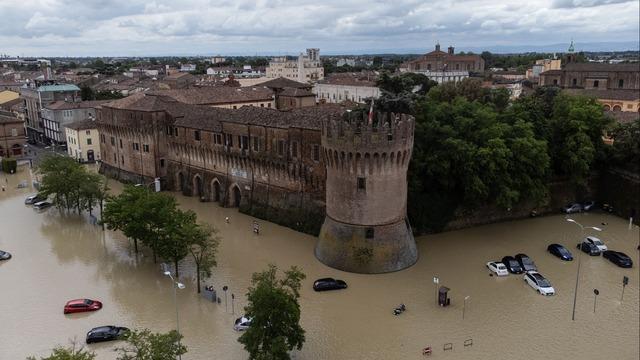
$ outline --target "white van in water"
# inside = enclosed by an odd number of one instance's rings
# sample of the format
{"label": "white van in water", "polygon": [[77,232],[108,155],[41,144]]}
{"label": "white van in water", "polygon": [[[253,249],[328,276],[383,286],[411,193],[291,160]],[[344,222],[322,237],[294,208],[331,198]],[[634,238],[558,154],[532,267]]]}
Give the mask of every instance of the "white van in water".
{"label": "white van in water", "polygon": [[243,316],[235,320],[234,329],[234,330],[238,331],[242,331],[246,330],[250,327],[252,319],[245,316]]}
{"label": "white van in water", "polygon": [[34,204],[38,202],[46,200],[47,199],[43,197],[39,197],[38,194],[37,194],[29,196],[25,200],[25,204],[29,205]]}
{"label": "white van in water", "polygon": [[39,210],[43,210],[48,208],[52,206],[52,203],[51,203],[47,201],[41,201],[34,204],[34,209]]}

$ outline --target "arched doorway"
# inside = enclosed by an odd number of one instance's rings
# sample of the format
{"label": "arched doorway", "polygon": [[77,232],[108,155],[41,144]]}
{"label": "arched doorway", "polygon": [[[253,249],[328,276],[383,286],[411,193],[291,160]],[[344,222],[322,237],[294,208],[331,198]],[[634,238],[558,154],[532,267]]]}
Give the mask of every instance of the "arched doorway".
{"label": "arched doorway", "polygon": [[201,176],[198,174],[194,176],[193,181],[193,188],[192,195],[200,197],[203,193],[202,182]]}
{"label": "arched doorway", "polygon": [[220,191],[221,193],[221,189],[219,181],[216,179],[215,178],[212,182],[212,201],[219,202],[220,202],[221,196]]}
{"label": "arched doorway", "polygon": [[14,156],[18,156],[22,154],[22,147],[18,144],[14,144],[12,147],[12,153]]}
{"label": "arched doorway", "polygon": [[87,161],[90,162],[94,162],[95,160],[94,150],[88,150],[87,153]]}
{"label": "arched doorway", "polygon": [[610,111],[611,109],[610,105],[606,104],[604,106],[604,111]]}
{"label": "arched doorway", "polygon": [[182,172],[178,172],[176,181],[177,179],[176,189],[182,192],[184,192],[185,183],[184,180],[184,175]]}
{"label": "arched doorway", "polygon": [[239,207],[241,203],[241,192],[239,187],[237,184],[233,184],[231,188],[229,201],[229,205],[232,207]]}
{"label": "arched doorway", "polygon": [[613,107],[613,111],[616,112],[620,112],[622,110],[620,105],[616,105],[614,106]]}

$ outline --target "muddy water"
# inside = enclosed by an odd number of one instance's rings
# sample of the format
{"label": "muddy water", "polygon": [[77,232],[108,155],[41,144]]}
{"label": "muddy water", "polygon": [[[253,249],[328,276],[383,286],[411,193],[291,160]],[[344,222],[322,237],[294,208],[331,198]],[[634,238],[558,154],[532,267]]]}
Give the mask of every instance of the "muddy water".
{"label": "muddy water", "polygon": [[[495,357],[514,359],[639,359],[638,227],[630,230],[624,220],[597,213],[576,216],[577,220],[588,226],[600,225],[606,230],[601,235],[609,247],[629,254],[634,260],[634,269],[621,269],[599,257],[583,256],[575,322],[570,320],[577,262],[564,263],[544,251],[549,243],[576,244],[581,231],[561,215],[492,225],[417,238],[421,258],[415,266],[397,273],[378,275],[347,274],[324,266],[313,257],[314,238],[261,220],[261,235],[251,233],[252,218],[214,204],[176,195],[183,207],[195,210],[201,219],[219,227],[223,240],[213,278],[208,282],[218,289],[229,285],[228,306],[214,304],[196,295],[191,262],[185,262],[181,268],[186,289],[178,292],[180,327],[190,352],[183,359],[243,359],[247,357],[232,328],[233,321],[241,312],[251,274],[273,262],[282,268],[298,264],[308,276],[301,295],[302,321],[307,340],[302,351],[294,352],[295,359],[422,359],[422,347],[431,346],[437,359],[487,359]],[[61,214],[54,208],[39,214],[22,202],[34,190],[14,188],[20,180],[30,181],[29,173],[23,169],[18,174],[8,176],[7,191],[0,193],[0,249],[13,253],[14,259],[0,263],[0,359],[23,359],[29,355],[43,355],[59,344],[67,344],[74,338],[83,343],[86,332],[92,327],[110,324],[163,331],[175,328],[176,319],[171,284],[146,250],[136,257],[131,243],[120,234],[101,230],[82,217]],[[555,297],[542,297],[524,283],[521,276],[489,277],[484,262],[520,252],[529,254],[558,291]],[[104,309],[90,314],[62,315],[62,307],[67,299],[89,297],[103,300]],[[312,279],[329,276],[344,279],[350,285],[346,291],[316,293],[311,290]],[[451,288],[451,307],[436,307],[433,277],[438,275],[441,284]],[[89,346],[103,359],[115,359],[114,342]],[[405,303],[408,311],[397,317],[390,312],[400,302]],[[623,274],[629,276],[630,281],[620,302]],[[593,288],[600,290],[595,315],[593,311]],[[464,321],[462,316],[464,296],[469,296]],[[443,344],[451,342],[454,350],[443,352]],[[232,315],[231,293],[237,295]],[[463,347],[465,339],[472,339],[474,345]]]}

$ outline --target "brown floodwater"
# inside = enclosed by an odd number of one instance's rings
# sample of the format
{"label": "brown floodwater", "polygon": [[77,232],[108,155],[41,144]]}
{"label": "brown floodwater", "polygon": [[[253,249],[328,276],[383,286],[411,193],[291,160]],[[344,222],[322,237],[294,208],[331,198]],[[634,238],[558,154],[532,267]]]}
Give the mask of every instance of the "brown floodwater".
{"label": "brown floodwater", "polygon": [[[180,328],[189,351],[182,359],[247,359],[247,354],[237,340],[239,334],[232,329],[234,319],[241,315],[252,272],[264,270],[269,262],[284,268],[297,264],[307,275],[301,295],[302,323],[307,339],[302,350],[293,352],[294,359],[423,359],[422,348],[432,346],[432,358],[453,359],[608,359],[633,360],[639,358],[639,291],[638,226],[630,228],[625,220],[595,212],[574,217],[586,226],[603,226],[600,236],[610,248],[628,253],[635,263],[632,269],[620,269],[601,257],[583,256],[575,322],[571,318],[577,262],[563,262],[547,253],[546,246],[553,242],[565,244],[577,256],[575,245],[580,237],[580,229],[560,215],[490,225],[416,238],[420,255],[417,265],[397,273],[370,275],[346,273],[329,268],[313,257],[315,238],[260,220],[261,235],[251,233],[252,218],[229,209],[176,194],[181,205],[198,213],[200,220],[216,225],[223,239],[213,277],[205,282],[219,289],[229,285],[227,310],[221,290],[222,304],[215,304],[196,294],[192,263],[187,260],[181,266],[181,279],[187,288],[178,292]],[[22,168],[17,174],[8,176],[7,191],[0,193],[0,249],[13,253],[12,260],[0,262],[0,359],[23,359],[30,355],[46,355],[55,345],[66,345],[74,339],[83,344],[87,330],[100,325],[114,325],[165,331],[175,328],[176,320],[171,283],[146,249],[136,257],[132,243],[121,235],[90,224],[86,216],[66,215],[53,208],[39,214],[22,202],[34,189],[15,189],[20,180],[32,181],[28,169]],[[521,252],[530,255],[558,292],[552,297],[541,296],[523,282],[522,276],[490,277],[485,262]],[[62,308],[66,300],[87,297],[102,300],[105,308],[93,313],[63,315]],[[343,279],[349,284],[348,290],[317,293],[310,288],[314,279],[327,276]],[[451,305],[443,309],[435,304],[434,276],[450,289]],[[115,359],[114,342],[87,346],[98,354],[98,359]],[[408,308],[401,316],[393,316],[392,309],[401,302]],[[623,275],[631,278],[621,301]],[[594,287],[600,291],[594,314]],[[463,320],[463,297],[469,296]],[[454,350],[443,351],[444,344],[451,343]],[[110,186],[117,191],[122,186],[111,181]],[[467,338],[473,342],[473,346],[462,346]],[[231,293],[236,295],[232,314]]]}

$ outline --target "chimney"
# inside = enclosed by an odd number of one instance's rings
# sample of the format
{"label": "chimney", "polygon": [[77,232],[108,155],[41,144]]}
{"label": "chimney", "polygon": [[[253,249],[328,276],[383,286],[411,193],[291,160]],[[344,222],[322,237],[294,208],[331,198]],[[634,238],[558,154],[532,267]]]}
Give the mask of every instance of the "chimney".
{"label": "chimney", "polygon": [[448,49],[448,54],[453,55],[454,53],[454,48],[453,46],[449,46]]}
{"label": "chimney", "polygon": [[440,45],[438,42],[435,47],[435,51],[440,51]]}

